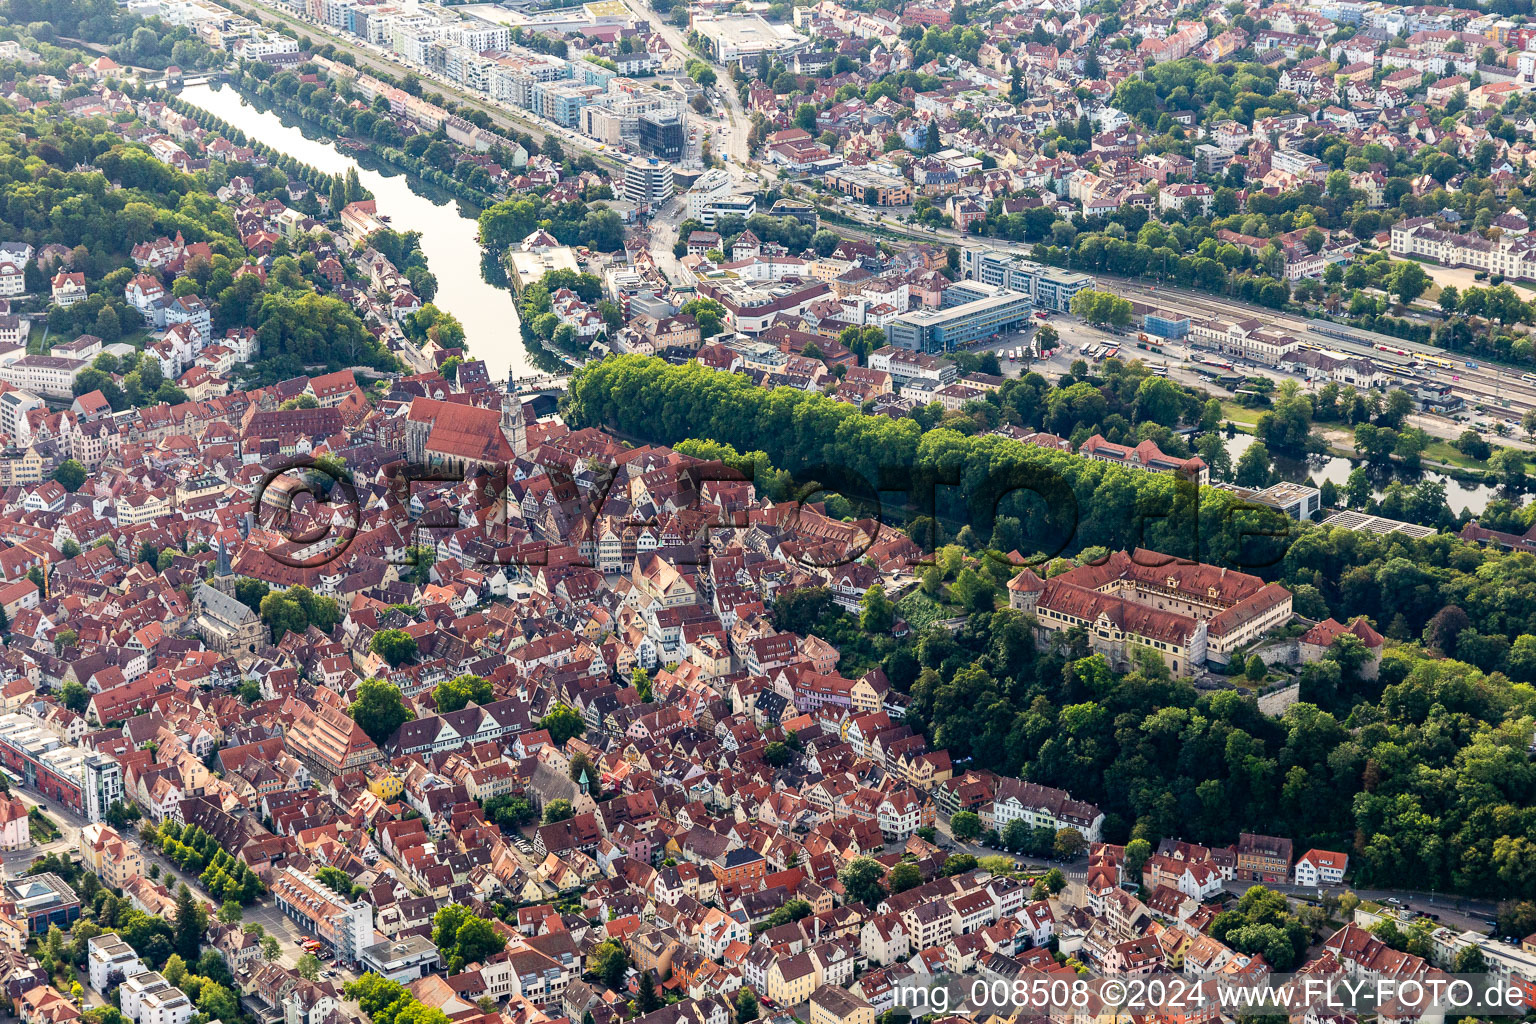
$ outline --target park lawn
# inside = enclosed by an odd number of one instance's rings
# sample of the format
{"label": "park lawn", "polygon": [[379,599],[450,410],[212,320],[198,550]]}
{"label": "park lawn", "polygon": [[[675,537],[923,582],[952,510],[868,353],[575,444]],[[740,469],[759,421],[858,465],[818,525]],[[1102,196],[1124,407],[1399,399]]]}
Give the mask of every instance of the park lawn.
{"label": "park lawn", "polygon": [[1425,459],[1444,464],[1471,470],[1486,471],[1488,467],[1486,461],[1471,458],[1457,449],[1449,442],[1442,439],[1435,439],[1423,453]]}
{"label": "park lawn", "polygon": [[1243,431],[1251,433],[1259,418],[1265,410],[1257,408],[1251,408],[1234,401],[1225,401],[1221,403],[1223,420],[1233,422],[1241,428],[1248,428]]}

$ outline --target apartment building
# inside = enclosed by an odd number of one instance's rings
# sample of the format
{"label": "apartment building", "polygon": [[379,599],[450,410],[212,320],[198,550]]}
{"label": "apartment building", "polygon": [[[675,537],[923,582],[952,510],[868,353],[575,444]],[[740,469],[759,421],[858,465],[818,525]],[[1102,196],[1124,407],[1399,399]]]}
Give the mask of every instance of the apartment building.
{"label": "apartment building", "polygon": [[1021,820],[1031,828],[1047,828],[1055,832],[1067,827],[1077,830],[1087,842],[1099,842],[1104,815],[1096,805],[1074,799],[1067,791],[1011,778],[1000,778],[990,812],[985,807],[981,813],[984,821],[990,816],[991,826],[1000,832],[1012,821]]}
{"label": "apartment building", "polygon": [[1536,239],[1527,234],[1504,235],[1493,241],[1473,232],[1457,233],[1438,229],[1430,218],[1420,217],[1397,222],[1391,228],[1391,252],[1393,256],[1422,258],[1447,266],[1464,266],[1514,279],[1536,279]]}
{"label": "apartment building", "polygon": [[1012,252],[988,247],[972,247],[962,251],[961,269],[965,278],[1023,293],[1038,308],[1063,312],[1070,310],[1071,299],[1080,291],[1093,287],[1096,281],[1091,275],[1049,267],[1026,259]]}
{"label": "apartment building", "polygon": [[111,888],[122,888],[131,878],[144,874],[144,861],[138,844],[126,841],[110,826],[101,822],[94,822],[81,829],[79,839],[79,849],[83,866],[99,877],[104,884]]}
{"label": "apartment building", "polygon": [[1272,883],[1283,883],[1289,880],[1291,873],[1292,841],[1288,838],[1242,833],[1237,844],[1236,879]]}
{"label": "apartment building", "polygon": [[88,941],[88,973],[92,989],[105,994],[113,985],[148,971],[136,952],[115,932],[91,937]]}
{"label": "apartment building", "polygon": [[118,988],[122,1015],[140,1024],[185,1024],[196,1013],[192,1003],[183,991],[172,985],[159,973],[146,971],[127,978]]}

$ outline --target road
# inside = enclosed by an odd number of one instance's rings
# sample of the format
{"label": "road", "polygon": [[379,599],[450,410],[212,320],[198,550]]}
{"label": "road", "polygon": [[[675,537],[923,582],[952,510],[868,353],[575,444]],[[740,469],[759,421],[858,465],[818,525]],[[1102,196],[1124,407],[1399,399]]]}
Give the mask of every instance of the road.
{"label": "road", "polygon": [[[60,838],[48,843],[19,850],[0,851],[0,870],[7,881],[24,873],[35,859],[52,854],[63,856],[73,855],[78,848],[78,829],[85,822],[55,805],[48,805],[29,792],[13,784],[11,788],[11,794],[21,800],[29,809],[47,807],[45,814],[59,827],[61,834]],[[71,825],[71,819],[78,820],[80,825]]]}
{"label": "road", "polygon": [[249,0],[229,0],[229,6],[248,14],[256,13],[275,20],[292,33],[323,36],[337,50],[350,54],[361,67],[398,78],[408,71],[413,72],[427,85],[458,103],[483,112],[500,128],[520,130],[541,143],[548,135],[554,135],[563,147],[587,153],[595,160],[614,168],[622,167],[620,161],[599,149],[602,144],[537,116],[498,104],[472,93],[420,66],[408,65],[352,35],[292,14],[274,6]]}
{"label": "road", "polygon": [[[1501,420],[1518,435],[1521,416],[1536,407],[1536,375],[1478,358],[1469,367],[1464,356],[1455,356],[1447,351],[1340,324],[1334,324],[1202,292],[1148,283],[1145,279],[1095,273],[1100,286],[1138,302],[1187,312],[1200,319],[1257,320],[1267,329],[1283,331],[1315,345],[1370,358],[1383,367],[1409,369],[1411,363],[1426,356],[1447,360],[1455,365],[1437,367],[1430,376],[1451,385],[1451,393],[1467,402],[1468,408],[1452,417],[1425,415],[1410,417],[1410,422],[1436,437],[1453,440],[1472,425],[1502,447],[1530,448],[1514,436],[1495,437],[1491,428]],[[874,208],[838,201],[836,213],[863,226],[835,225],[840,232],[878,238],[886,234],[915,241],[966,246],[981,245],[1032,258],[1032,246],[998,240],[964,236],[946,227],[932,232],[901,223],[908,208]],[[1313,327],[1340,329],[1353,336],[1353,340],[1316,334]],[[1278,373],[1259,364],[1237,360],[1245,372]]]}
{"label": "road", "polygon": [[[1488,934],[1498,905],[1493,901],[1465,898],[1443,894],[1355,888],[1345,885],[1320,887],[1322,891],[1338,896],[1350,891],[1364,901],[1371,901],[1404,908],[1418,913],[1437,915],[1439,922],[1448,927]],[[1288,896],[1305,898],[1309,902],[1317,902],[1318,887],[1299,886],[1285,883],[1263,883],[1243,881],[1230,881],[1225,884],[1226,891],[1238,895],[1259,884]]]}
{"label": "road", "polygon": [[[29,807],[46,807],[45,813],[60,829],[61,837],[47,844],[21,850],[0,852],[0,865],[7,880],[22,875],[35,859],[50,854],[72,856],[79,850],[79,831],[88,823],[85,818],[58,804],[40,800],[37,795],[14,785],[11,792]],[[298,944],[310,937],[287,918],[269,900],[245,907],[243,921],[260,923],[267,933],[277,938],[282,946],[281,963],[292,967],[304,953]],[[199,888],[196,876],[188,875],[167,859],[141,842],[139,846],[147,863],[156,863],[160,868],[160,882],[170,888],[177,882],[185,883],[199,899],[208,902],[208,895]]]}
{"label": "road", "polygon": [[[1312,887],[1281,883],[1262,883],[1246,881],[1228,881],[1223,888],[1238,897],[1255,885],[1262,885],[1293,898],[1315,903],[1320,890],[1339,896],[1351,891],[1363,901],[1373,901],[1436,917],[1444,926],[1487,934],[1497,911],[1497,901],[1468,898],[1444,894],[1336,886]],[[1087,861],[1085,856],[1069,862],[1048,861],[1029,857],[1013,857],[1017,861],[1022,861],[1028,870],[1060,869],[1071,884],[1085,881]],[[949,828],[948,820],[941,817],[936,824],[941,844],[955,852],[969,853],[979,858],[1004,853],[975,842],[956,840]]]}
{"label": "road", "polygon": [[990,856],[1007,856],[1023,866],[1023,870],[1046,872],[1058,868],[1071,883],[1085,881],[1087,861],[1086,855],[1069,862],[1052,861],[1028,856],[1009,854],[1005,851],[991,848],[978,842],[956,839],[951,832],[948,819],[941,817],[936,820],[936,828],[940,836],[939,845],[946,847],[952,853],[968,853],[979,859]]}

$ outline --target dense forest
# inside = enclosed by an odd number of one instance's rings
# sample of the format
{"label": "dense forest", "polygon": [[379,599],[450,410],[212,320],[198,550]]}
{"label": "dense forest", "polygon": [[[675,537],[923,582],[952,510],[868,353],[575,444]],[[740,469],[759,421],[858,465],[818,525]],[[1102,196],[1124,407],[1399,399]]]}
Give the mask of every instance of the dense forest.
{"label": "dense forest", "polygon": [[[1246,828],[1292,835],[1299,844],[1351,850],[1360,883],[1536,896],[1536,775],[1526,753],[1536,722],[1536,557],[1482,550],[1445,534],[1419,541],[1296,524],[1242,504],[1233,494],[1006,440],[869,415],[815,393],[757,388],[745,377],[627,355],[587,366],[574,379],[564,412],[573,427],[606,426],[647,441],[687,445],[696,454],[728,454],[739,465],[755,467],[777,495],[837,490],[850,514],[881,514],[931,542],[935,517],[968,525],[972,547],[946,546],[924,582],[971,614],[957,634],[928,625],[898,644],[888,638],[889,611],[872,595],[859,621],[815,602],[792,602],[780,611],[782,624],[834,638],[850,669],[880,663],[897,687],[913,695],[913,721],[955,756],[1069,790],[1104,807],[1110,839],[1171,836],[1226,843]],[[1358,650],[1345,643],[1301,676],[1301,703],[1274,720],[1238,691],[1202,694],[1153,665],[1118,675],[1075,636],[1059,649],[1039,651],[1018,613],[994,609],[1010,569],[985,549],[1015,549],[1047,559],[1137,545],[1251,571],[1291,587],[1298,612],[1311,618],[1367,616],[1395,641],[1375,682],[1361,679]],[[998,499],[1009,487],[1025,488],[1027,500]]]}

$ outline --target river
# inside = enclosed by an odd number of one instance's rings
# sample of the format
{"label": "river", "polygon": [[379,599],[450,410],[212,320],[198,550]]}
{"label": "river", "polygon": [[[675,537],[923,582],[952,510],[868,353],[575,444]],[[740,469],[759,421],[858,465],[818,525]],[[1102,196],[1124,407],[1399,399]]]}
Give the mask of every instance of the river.
{"label": "river", "polygon": [[420,232],[420,246],[439,285],[434,303],[455,316],[464,327],[469,355],[485,361],[491,379],[516,378],[537,373],[521,338],[518,316],[511,291],[485,282],[481,272],[481,250],[477,238],[477,220],[465,215],[457,201],[431,197],[427,186],[400,171],[368,168],[324,138],[308,136],[296,122],[253,104],[232,88],[193,84],[180,91],[181,98],[240,128],[245,134],[328,174],[343,174],[355,166],[362,184],[375,196],[379,212],[395,230]]}
{"label": "river", "polygon": [[[1429,469],[1416,473],[1392,467],[1368,467],[1367,471],[1376,497],[1382,496],[1387,485],[1396,480],[1412,485],[1425,479],[1444,484],[1448,504],[1453,514],[1459,514],[1464,508],[1479,516],[1491,501],[1506,496],[1501,488],[1457,479]],[[1325,480],[1333,482],[1342,494],[1353,468],[1363,463],[1337,456],[1315,456],[1306,460],[1275,455],[1273,462],[1277,474],[1281,479],[1301,483],[1309,479],[1319,487]],[[1225,444],[1234,466],[1255,440],[1254,435],[1240,433]],[[1523,503],[1524,497],[1516,494],[1515,500]]]}

